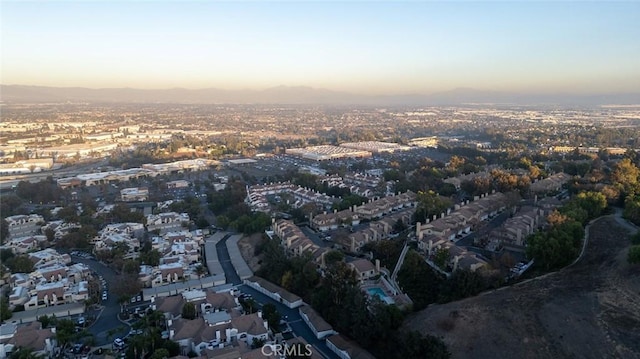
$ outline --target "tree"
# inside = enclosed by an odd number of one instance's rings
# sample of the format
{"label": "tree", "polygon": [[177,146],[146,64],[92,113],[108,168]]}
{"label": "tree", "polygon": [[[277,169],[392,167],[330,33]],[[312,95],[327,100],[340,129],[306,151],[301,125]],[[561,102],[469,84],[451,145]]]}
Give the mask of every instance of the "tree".
{"label": "tree", "polygon": [[150,359],[165,359],[170,357],[169,351],[167,349],[163,348],[158,348],[160,349],[156,349],[151,356]]}
{"label": "tree", "polygon": [[418,332],[412,331],[401,336],[397,348],[400,348],[399,353],[393,356],[397,358],[419,358],[442,359],[446,359],[451,357],[451,355],[443,341],[436,337],[429,335],[423,336]]}
{"label": "tree", "polygon": [[627,196],[624,203],[624,211],[623,213],[625,218],[639,226],[640,224],[640,195],[635,195],[633,196]]}
{"label": "tree", "polygon": [[9,308],[9,305],[8,300],[6,297],[2,296],[0,300],[0,321],[4,321],[10,319],[12,316],[12,312]]}
{"label": "tree", "polygon": [[13,273],[31,273],[33,270],[33,263],[27,255],[18,255],[8,260],[5,264]]}
{"label": "tree", "polygon": [[445,269],[450,256],[449,251],[447,248],[439,248],[436,252],[434,256],[434,263],[439,267],[444,270]]}
{"label": "tree", "polygon": [[415,215],[415,220],[424,223],[434,215],[438,216],[445,211],[451,204],[449,200],[445,200],[433,191],[430,190],[425,192],[422,191],[418,192],[417,197],[418,205],[416,209]]}
{"label": "tree", "polygon": [[256,337],[254,337],[251,344],[252,349],[254,349],[262,347],[267,342],[263,339],[260,339]]}
{"label": "tree", "polygon": [[630,248],[628,254],[628,262],[632,264],[640,264],[640,245],[635,245],[631,247]]}
{"label": "tree", "polygon": [[8,237],[9,236],[8,225],[7,221],[5,219],[1,219],[0,222],[0,245],[4,244],[4,243]]}
{"label": "tree", "polygon": [[407,254],[398,275],[398,282],[402,288],[414,302],[414,309],[419,310],[436,301],[439,296],[439,288],[444,279],[438,274],[425,262],[420,254],[411,249]]}
{"label": "tree", "polygon": [[49,324],[53,321],[47,315],[43,315],[39,317],[38,316],[38,321],[41,322],[42,328],[44,329],[48,328]]}
{"label": "tree", "polygon": [[153,266],[158,266],[160,262],[161,254],[157,249],[151,249],[151,250],[143,252],[140,253],[140,259],[143,264]]}
{"label": "tree", "polygon": [[326,266],[330,266],[337,262],[340,262],[344,260],[344,253],[340,251],[334,250],[330,250],[329,252],[325,253],[324,258],[325,264]]}
{"label": "tree", "polygon": [[200,264],[195,267],[195,273],[199,276],[197,277],[201,278],[205,275],[207,271],[205,267],[201,264]]}
{"label": "tree", "polygon": [[72,320],[66,319],[58,319],[56,325],[56,338],[59,344],[63,347],[70,343],[74,340],[76,331],[75,328],[75,324]]}
{"label": "tree", "polygon": [[188,302],[183,305],[182,312],[182,318],[187,319],[191,320],[196,318],[196,309],[194,304],[190,302]]}
{"label": "tree", "polygon": [[268,303],[263,305],[262,310],[262,314],[263,318],[267,320],[270,329],[275,332],[279,332],[280,321],[281,317],[280,313],[277,310],[274,304]]}
{"label": "tree", "polygon": [[628,158],[624,158],[614,166],[614,168],[611,174],[611,178],[612,182],[619,184],[623,188],[625,192],[630,193],[635,193],[637,189],[639,183],[640,173],[640,169]]}
{"label": "tree", "polygon": [[484,281],[481,275],[477,272],[473,272],[469,270],[456,270],[447,281],[445,281],[441,289],[440,298],[440,302],[447,302],[464,298],[478,294],[485,288]]}
{"label": "tree", "polygon": [[31,348],[24,347],[20,347],[9,356],[9,359],[33,359],[42,358],[42,355],[37,355],[32,351],[35,351]]}

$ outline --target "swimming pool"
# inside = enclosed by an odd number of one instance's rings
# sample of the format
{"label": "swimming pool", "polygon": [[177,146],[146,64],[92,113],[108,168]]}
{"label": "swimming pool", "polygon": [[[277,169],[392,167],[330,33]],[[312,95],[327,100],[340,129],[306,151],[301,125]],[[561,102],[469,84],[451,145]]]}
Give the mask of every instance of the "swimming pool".
{"label": "swimming pool", "polygon": [[367,289],[367,291],[371,296],[376,295],[381,299],[383,299],[387,296],[381,288],[377,287],[375,287]]}
{"label": "swimming pool", "polygon": [[377,296],[383,301],[388,304],[393,304],[394,300],[385,294],[385,292],[379,287],[373,287],[366,289],[367,293],[371,296]]}

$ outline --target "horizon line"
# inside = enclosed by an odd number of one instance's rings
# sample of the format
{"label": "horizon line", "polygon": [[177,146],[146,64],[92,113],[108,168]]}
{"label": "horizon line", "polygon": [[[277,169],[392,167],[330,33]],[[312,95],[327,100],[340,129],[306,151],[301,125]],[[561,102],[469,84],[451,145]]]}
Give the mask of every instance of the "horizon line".
{"label": "horizon line", "polygon": [[165,87],[147,88],[126,86],[116,87],[65,86],[22,84],[15,83],[9,84],[0,83],[0,86],[31,87],[40,87],[58,89],[71,89],[108,90],[129,90],[152,91],[184,90],[189,91],[218,90],[234,92],[249,91],[260,92],[280,88],[285,88],[292,89],[299,88],[328,91],[336,93],[373,97],[380,96],[425,96],[434,95],[459,91],[473,91],[497,94],[526,95],[572,95],[587,96],[602,95],[625,94],[640,94],[640,89],[629,91],[580,92],[574,91],[528,91],[516,90],[512,91],[504,90],[497,90],[482,88],[466,87],[464,86],[451,88],[447,90],[432,91],[427,93],[423,92],[407,92],[367,94],[368,93],[339,90],[323,87],[316,87],[308,85],[277,85],[266,87],[243,88],[203,87],[192,88],[186,87]]}

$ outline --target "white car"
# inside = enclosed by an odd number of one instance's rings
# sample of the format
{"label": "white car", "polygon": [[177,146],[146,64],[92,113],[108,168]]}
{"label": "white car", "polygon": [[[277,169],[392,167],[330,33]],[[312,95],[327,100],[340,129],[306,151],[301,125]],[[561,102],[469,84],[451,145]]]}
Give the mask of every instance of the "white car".
{"label": "white car", "polygon": [[123,340],[119,338],[116,338],[113,343],[113,345],[116,349],[120,349],[124,348],[125,344]]}

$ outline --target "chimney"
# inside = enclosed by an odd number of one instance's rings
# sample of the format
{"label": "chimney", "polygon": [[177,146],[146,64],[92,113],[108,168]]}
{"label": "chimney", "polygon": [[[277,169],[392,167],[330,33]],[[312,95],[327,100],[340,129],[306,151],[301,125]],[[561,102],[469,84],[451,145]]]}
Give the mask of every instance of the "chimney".
{"label": "chimney", "polygon": [[172,340],[173,340],[175,333],[175,332],[172,328],[169,333],[169,339]]}
{"label": "chimney", "polygon": [[375,265],[376,273],[379,273],[380,271],[380,260],[378,259],[375,260]]}
{"label": "chimney", "polygon": [[434,214],[433,217],[434,222],[437,218],[437,215]]}
{"label": "chimney", "polygon": [[262,312],[263,311],[259,310],[257,312],[258,317],[261,318],[262,318]]}
{"label": "chimney", "polygon": [[454,210],[459,210],[460,209],[460,205],[459,204],[455,204],[454,206]]}
{"label": "chimney", "polygon": [[449,215],[451,211],[451,210],[452,209],[448,208],[446,213],[448,214],[446,215]]}
{"label": "chimney", "polygon": [[444,218],[445,214],[443,211],[441,214],[441,217],[439,218]]}

